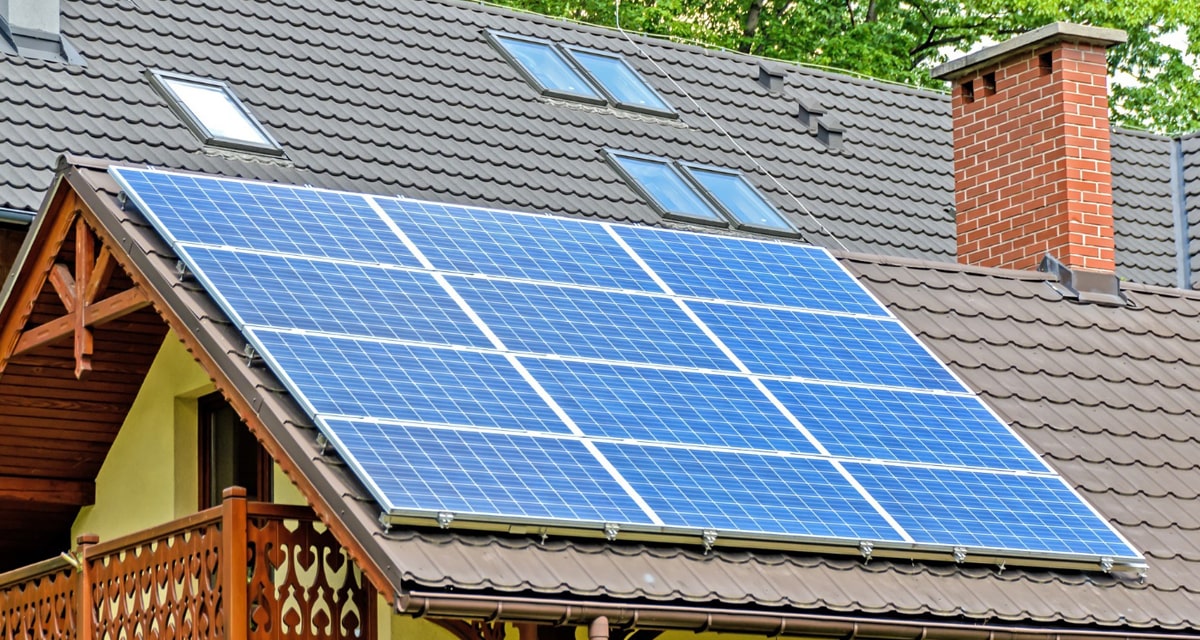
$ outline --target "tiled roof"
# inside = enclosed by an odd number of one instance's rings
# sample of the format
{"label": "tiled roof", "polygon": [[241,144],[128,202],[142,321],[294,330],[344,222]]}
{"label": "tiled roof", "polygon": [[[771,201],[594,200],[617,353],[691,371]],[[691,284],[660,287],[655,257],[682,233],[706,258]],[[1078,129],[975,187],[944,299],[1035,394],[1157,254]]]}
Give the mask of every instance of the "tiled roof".
{"label": "tiled roof", "polygon": [[[789,66],[785,91],[773,94],[757,82],[759,59],[447,0],[389,3],[361,0],[325,4],[301,0],[233,4],[209,0],[64,2],[63,31],[88,62],[83,68],[4,55],[0,63],[0,208],[36,210],[58,154],[66,152],[150,165],[352,190],[656,224],[659,216],[605,163],[601,150],[607,147],[740,168],[800,225],[809,241],[835,249],[948,261],[954,258],[953,187],[949,101],[944,95]],[[485,29],[497,29],[622,53],[681,113],[678,121],[541,98],[486,40]],[[1175,285],[1173,222],[1163,198],[1169,140],[1119,131],[1113,138],[1119,276],[1154,284]],[[152,88],[145,71],[150,67],[226,80],[288,153],[284,162],[205,149]],[[830,150],[796,119],[800,101],[818,104],[845,130],[842,150]]]}
{"label": "tiled roof", "polygon": [[115,199],[116,186],[106,174],[83,166],[74,182],[110,233],[126,239],[136,264],[175,313],[188,318],[188,326],[244,397],[253,397],[264,424],[382,568],[397,591],[596,599],[601,601],[747,607],[757,610],[819,614],[889,615],[894,619],[934,620],[1136,631],[1200,630],[1200,513],[1193,506],[1200,492],[1200,443],[1193,427],[1200,409],[1200,293],[1143,286],[1126,287],[1130,304],[1122,309],[1067,301],[1044,274],[983,269],[846,253],[841,260],[1040,453],[1148,558],[1145,580],[1136,575],[888,560],[716,548],[706,555],[701,548],[499,535],[381,529],[370,496],[344,467],[321,455],[314,428],[266,368],[246,367],[240,355],[244,340],[201,289],[178,280],[172,252],[135,212],[122,211]]}
{"label": "tiled roof", "polygon": [[[240,364],[242,340],[203,294],[178,282],[168,248],[130,213],[120,211],[104,173],[85,171],[113,228],[129,236],[138,261],[168,301],[194,321],[209,350],[259,400],[276,436],[369,549],[390,564],[395,586],[489,593],[566,595],[629,601],[719,602],[794,611],[878,614],[986,622],[1094,625],[1104,628],[1200,631],[1200,529],[1197,418],[1200,353],[1200,297],[1173,290],[1129,285],[1130,307],[1081,306],[1062,299],[1041,275],[954,266],[949,104],[943,96],[804,69],[790,70],[785,93],[772,94],[757,83],[758,59],[623,35],[451,0],[219,3],[215,0],[65,1],[64,31],[89,63],[78,68],[6,56],[0,65],[0,207],[34,210],[52,181],[51,164],[64,151],[122,161],[319,186],[635,222],[658,222],[657,216],[602,160],[604,146],[741,168],[819,244],[893,258],[847,254],[846,263],[1141,550],[1151,565],[1145,584],[1133,577],[780,554],[678,548],[404,531],[382,534],[366,494],[344,470],[319,456],[313,431],[267,372]],[[680,110],[678,122],[539,98],[485,40],[486,27],[622,52]],[[1117,131],[1112,142],[1119,273],[1132,280],[1167,285],[1175,283],[1169,138]],[[286,149],[286,162],[205,150],[149,86],[148,66],[226,80]],[[799,99],[819,101],[846,132],[842,151],[828,150],[795,119]],[[1183,137],[1182,146],[1192,229],[1200,229],[1200,137]],[[1193,255],[1200,253],[1200,233],[1192,234]]]}

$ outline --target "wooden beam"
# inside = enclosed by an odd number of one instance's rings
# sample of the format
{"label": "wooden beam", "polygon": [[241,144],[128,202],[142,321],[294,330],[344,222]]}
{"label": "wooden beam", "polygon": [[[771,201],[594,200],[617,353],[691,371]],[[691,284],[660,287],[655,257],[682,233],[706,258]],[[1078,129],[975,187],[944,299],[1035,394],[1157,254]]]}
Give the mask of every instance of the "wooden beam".
{"label": "wooden beam", "polygon": [[72,313],[76,309],[78,295],[76,289],[76,283],[66,264],[56,262],[53,266],[49,274],[48,278],[63,305],[68,313]]}
{"label": "wooden beam", "polygon": [[85,304],[90,304],[96,300],[98,295],[106,289],[114,271],[115,265],[111,252],[106,246],[101,247],[82,299]]}
{"label": "wooden beam", "polygon": [[[98,302],[87,306],[82,314],[84,327],[95,327],[120,318],[148,306],[150,302],[136,286]],[[11,353],[11,357],[21,356],[40,347],[56,342],[73,334],[77,328],[75,313],[53,320],[24,332]]]}
{"label": "wooden beam", "polygon": [[2,374],[13,348],[17,343],[22,330],[26,324],[62,245],[78,214],[79,200],[74,191],[70,190],[59,201],[45,232],[45,239],[30,252],[20,270],[19,288],[14,288],[6,306],[8,314],[0,318],[0,374]]}
{"label": "wooden beam", "polygon": [[86,322],[87,305],[83,298],[84,292],[88,290],[95,261],[95,238],[81,215],[76,221],[75,237],[76,245],[75,255],[76,307],[73,313],[75,318],[74,331],[75,379],[82,379],[92,368],[92,360],[94,342],[93,335]]}
{"label": "wooden beam", "polygon": [[30,502],[61,505],[84,506],[94,503],[95,485],[93,481],[66,480],[57,478],[41,478],[14,476],[0,476],[0,502]]}

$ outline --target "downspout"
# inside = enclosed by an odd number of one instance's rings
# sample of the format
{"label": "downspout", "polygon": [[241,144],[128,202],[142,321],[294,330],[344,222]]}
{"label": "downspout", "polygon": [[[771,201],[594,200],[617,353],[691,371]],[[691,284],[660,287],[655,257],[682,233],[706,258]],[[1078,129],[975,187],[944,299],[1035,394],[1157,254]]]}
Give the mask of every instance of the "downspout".
{"label": "downspout", "polygon": [[741,609],[660,605],[628,605],[600,602],[410,592],[396,597],[396,613],[421,617],[496,620],[557,625],[588,625],[590,640],[600,640],[592,634],[610,626],[655,630],[685,630],[695,632],[728,632],[772,637],[785,635],[850,640],[1200,640],[1200,635],[1138,632],[1125,629],[1108,631],[1093,629],[1082,630],[926,621],[887,620],[858,616],[840,616]]}
{"label": "downspout", "polygon": [[1177,286],[1181,289],[1191,289],[1190,244],[1183,156],[1181,138],[1173,138],[1171,142],[1170,165],[1170,187],[1176,235]]}

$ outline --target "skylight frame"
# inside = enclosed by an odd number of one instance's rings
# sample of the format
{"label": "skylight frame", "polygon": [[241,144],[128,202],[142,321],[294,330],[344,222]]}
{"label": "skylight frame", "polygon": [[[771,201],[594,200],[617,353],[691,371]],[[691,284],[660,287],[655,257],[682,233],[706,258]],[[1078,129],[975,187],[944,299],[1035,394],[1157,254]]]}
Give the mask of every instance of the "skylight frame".
{"label": "skylight frame", "polygon": [[[673,161],[655,156],[612,149],[604,149],[605,157],[623,179],[657,211],[663,218],[722,228],[730,228],[730,220],[727,213],[713,203],[711,198]],[[671,209],[640,180],[626,169],[621,162],[622,158],[659,164],[663,166],[676,176],[693,194],[715,214],[716,218],[707,218]]]}
{"label": "skylight frame", "polygon": [[[607,105],[609,101],[607,94],[597,88],[593,79],[551,41],[499,31],[487,30],[486,34],[489,40],[512,67],[516,69],[525,81],[536,89],[540,95],[598,105]],[[535,73],[517,58],[504,44],[505,39],[544,47],[556,57],[590,89],[595,96],[561,90],[546,86],[537,78]]]}
{"label": "skylight frame", "polygon": [[[545,39],[495,30],[484,30],[488,39],[510,65],[514,67],[526,82],[535,88],[540,95],[602,106],[610,106],[618,109],[674,119],[680,117],[674,107],[622,55],[574,45],[567,45]],[[539,80],[535,71],[524,64],[505,44],[504,40],[509,40],[543,47],[570,71],[581,80],[593,95],[561,90],[548,86]],[[654,96],[663,107],[659,108],[624,101],[618,98],[611,89],[576,58],[575,52],[611,59],[619,63],[640,86]]]}
{"label": "skylight frame", "polygon": [[[678,113],[670,103],[627,61],[623,55],[572,45],[559,45],[565,53],[565,57],[581,71],[589,81],[605,95],[613,106],[626,110],[664,117],[673,118],[678,118]],[[576,57],[576,53],[591,55],[610,59],[616,61],[628,71],[631,77],[635,80],[662,104],[664,108],[658,108],[627,102],[620,100],[606,84],[599,79]]]}
{"label": "skylight frame", "polygon": [[[693,162],[677,161],[682,171],[696,188],[721,210],[729,219],[732,226],[736,229],[790,238],[800,238],[801,234],[799,228],[771,203],[755,185],[748,180],[743,172],[722,167]],[[744,220],[719,196],[703,184],[695,175],[694,171],[705,171],[735,177],[772,213],[784,224],[786,228],[780,228],[755,224]]]}
{"label": "skylight frame", "polygon": [[[225,81],[154,69],[149,71],[153,86],[166,100],[168,106],[204,145],[274,156],[283,156],[284,152],[281,146],[236,95]],[[233,108],[240,114],[243,119],[262,139],[265,144],[252,140],[222,136],[211,131],[204,121],[172,86],[172,82],[192,85],[200,88],[219,91]]]}
{"label": "skylight frame", "polygon": [[[606,158],[622,178],[664,218],[717,227],[731,227],[735,229],[791,238],[801,238],[802,234],[797,226],[786,216],[739,170],[693,162],[673,160],[661,157],[607,148],[603,150]],[[719,216],[721,220],[713,220],[671,210],[665,206],[659,197],[621,164],[621,158],[652,162],[668,167],[704,203]],[[784,224],[786,229],[756,224],[743,220],[732,207],[700,182],[693,171],[703,171],[722,174],[737,178],[760,202]]]}

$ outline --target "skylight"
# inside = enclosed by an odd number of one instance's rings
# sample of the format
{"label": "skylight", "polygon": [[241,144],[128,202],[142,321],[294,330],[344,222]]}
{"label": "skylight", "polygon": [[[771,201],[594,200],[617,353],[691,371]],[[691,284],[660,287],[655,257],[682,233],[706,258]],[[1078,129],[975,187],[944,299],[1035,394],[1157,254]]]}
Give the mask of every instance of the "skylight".
{"label": "skylight", "polygon": [[600,104],[610,104],[615,107],[673,117],[675,113],[671,106],[657,94],[621,56],[577,47],[566,47],[547,41],[508,34],[489,32],[489,36],[511,63],[544,95]]}
{"label": "skylight", "polygon": [[684,165],[685,170],[696,180],[710,197],[719,202],[734,219],[736,226],[767,232],[794,234],[796,229],[755,190],[739,172],[694,165]]}
{"label": "skylight", "polygon": [[664,216],[720,226],[726,225],[727,221],[720,213],[716,211],[684,176],[668,162],[657,159],[623,154],[612,154],[613,158],[632,184],[649,200],[654,203]]}
{"label": "skylight", "polygon": [[567,48],[568,53],[611,98],[616,105],[628,109],[658,112],[673,112],[672,108],[651,88],[642,79],[622,57],[576,48]]}
{"label": "skylight", "polygon": [[790,236],[798,235],[796,228],[785,218],[737,171],[710,166],[676,162],[655,157],[609,150],[608,156],[630,184],[651,202],[664,217],[720,226],[731,224],[736,228]]}
{"label": "skylight", "polygon": [[280,154],[281,149],[224,82],[158,71],[151,73],[156,85],[169,100],[169,105],[199,137],[206,144],[264,153]]}

